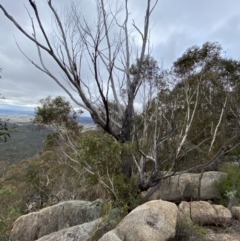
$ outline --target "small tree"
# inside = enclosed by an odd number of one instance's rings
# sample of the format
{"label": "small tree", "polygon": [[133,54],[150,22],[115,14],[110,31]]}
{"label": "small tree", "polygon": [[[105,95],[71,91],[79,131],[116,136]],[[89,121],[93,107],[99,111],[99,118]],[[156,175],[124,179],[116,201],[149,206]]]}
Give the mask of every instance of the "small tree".
{"label": "small tree", "polygon": [[0,138],[1,141],[5,142],[8,140],[6,139],[10,137],[10,135],[6,122],[4,123],[3,121],[2,123],[0,118]]}
{"label": "small tree", "polygon": [[36,108],[35,112],[35,116],[32,122],[40,128],[47,126],[51,127],[54,131],[54,133],[48,135],[46,141],[55,141],[59,139],[64,142],[69,141],[73,138],[76,138],[80,133],[82,127],[77,121],[78,116],[81,112],[77,113],[72,107],[70,103],[64,99],[64,97],[59,96],[53,99],[50,96],[46,98],[41,100],[40,101],[41,106]]}
{"label": "small tree", "polygon": [[35,112],[35,116],[33,120],[33,123],[37,124],[39,128],[40,127],[47,125],[58,130],[63,129],[74,130],[79,129],[79,127],[77,123],[77,114],[78,114],[72,107],[68,101],[66,101],[64,97],[59,96],[53,99],[50,96],[46,97],[48,98],[42,99],[40,101],[41,106],[36,108]]}

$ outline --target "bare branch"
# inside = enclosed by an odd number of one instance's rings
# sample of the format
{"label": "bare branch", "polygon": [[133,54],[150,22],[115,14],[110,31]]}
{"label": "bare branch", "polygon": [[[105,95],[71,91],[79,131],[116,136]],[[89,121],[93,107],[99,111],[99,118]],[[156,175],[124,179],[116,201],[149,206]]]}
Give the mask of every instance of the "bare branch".
{"label": "bare branch", "polygon": [[38,42],[32,37],[24,30],[23,29],[12,16],[8,14],[8,13],[2,5],[0,3],[0,9],[2,9],[2,10],[8,19],[12,22],[13,22],[13,23],[25,36],[33,42],[37,44],[39,47],[43,49],[49,53],[51,53],[51,50],[47,48]]}

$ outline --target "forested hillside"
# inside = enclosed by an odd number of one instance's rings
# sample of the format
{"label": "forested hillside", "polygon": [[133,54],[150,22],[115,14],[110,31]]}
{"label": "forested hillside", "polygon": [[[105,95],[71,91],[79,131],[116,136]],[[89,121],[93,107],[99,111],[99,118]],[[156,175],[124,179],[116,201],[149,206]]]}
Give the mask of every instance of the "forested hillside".
{"label": "forested hillside", "polygon": [[45,138],[47,134],[51,133],[51,129],[47,128],[40,130],[33,124],[31,123],[25,123],[19,124],[8,123],[8,127],[10,135],[10,138],[5,143],[3,142],[0,143],[0,161],[6,161],[12,163],[31,157],[35,156],[43,147]]}

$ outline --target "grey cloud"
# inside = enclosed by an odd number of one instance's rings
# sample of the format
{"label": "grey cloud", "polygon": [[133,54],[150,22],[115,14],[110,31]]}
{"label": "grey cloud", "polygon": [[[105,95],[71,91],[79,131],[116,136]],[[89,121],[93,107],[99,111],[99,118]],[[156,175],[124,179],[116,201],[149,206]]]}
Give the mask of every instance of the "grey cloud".
{"label": "grey cloud", "polygon": [[[152,54],[159,60],[164,60],[164,67],[170,67],[173,61],[180,57],[185,50],[193,45],[200,45],[207,41],[218,41],[228,53],[229,57],[240,58],[240,16],[239,12],[240,6],[240,1],[218,0],[203,0],[199,1],[187,0],[175,1],[177,0],[159,0],[158,4],[152,16],[152,21],[153,27],[151,31],[151,40],[154,46]],[[35,45],[26,39],[0,11],[0,64],[4,69],[0,83],[0,93],[10,100],[20,103],[25,104],[31,103],[36,104],[39,99],[47,96],[66,95],[56,83],[38,70],[21,54],[16,45],[13,36],[14,35],[22,49],[30,57],[35,60],[37,55]],[[30,34],[32,34],[31,23],[23,5],[24,3],[30,11],[31,9],[27,0],[10,1],[8,0],[1,0],[1,4],[17,19]],[[134,18],[136,23],[141,28],[144,18],[145,1],[134,0],[129,2],[130,20]],[[48,10],[47,1],[36,1],[44,23],[46,24],[49,36],[52,25],[51,16]],[[89,18],[94,18],[94,13],[92,6],[93,0],[82,0],[83,10]],[[58,70],[53,62],[48,58],[46,58],[46,65],[58,75]],[[62,6],[69,2],[64,0],[52,0],[53,4],[61,11]],[[83,75],[88,76],[87,71],[83,71]]]}

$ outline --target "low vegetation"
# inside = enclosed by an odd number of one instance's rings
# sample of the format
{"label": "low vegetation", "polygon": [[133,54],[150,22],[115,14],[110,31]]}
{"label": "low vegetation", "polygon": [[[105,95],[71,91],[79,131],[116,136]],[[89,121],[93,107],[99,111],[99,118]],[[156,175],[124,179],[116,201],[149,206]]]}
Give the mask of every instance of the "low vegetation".
{"label": "low vegetation", "polygon": [[178,220],[176,230],[176,235],[173,241],[183,241],[190,240],[201,241],[203,237],[207,232],[205,228],[193,223],[189,218],[184,215],[181,215]]}
{"label": "low vegetation", "polygon": [[236,205],[240,205],[240,178],[239,167],[240,169],[239,163],[235,162],[236,163],[227,163],[221,166],[220,171],[222,171],[228,174],[227,177],[223,178],[220,183],[216,184],[219,191],[219,194],[217,202],[231,209],[232,206]]}
{"label": "low vegetation", "polygon": [[[0,218],[1,222],[0,231],[0,237],[7,239],[12,224],[17,217],[23,214],[41,209],[41,208],[52,205],[64,200],[75,199],[94,200],[100,197],[109,200],[113,200],[113,207],[120,207],[122,214],[127,212],[130,204],[137,204],[138,197],[139,193],[136,192],[134,176],[131,182],[125,181],[126,177],[122,174],[121,169],[120,154],[122,150],[122,146],[117,142],[113,140],[111,136],[100,131],[96,132],[89,131],[82,133],[77,142],[78,153],[74,152],[69,147],[62,144],[51,148],[47,146],[35,157],[29,158],[5,167],[5,171],[1,173],[0,192]],[[123,147],[125,151],[131,147]]]}
{"label": "low vegetation", "polygon": [[0,141],[1,141],[5,143],[10,136],[10,135],[7,124],[6,122],[2,122],[0,118]]}

